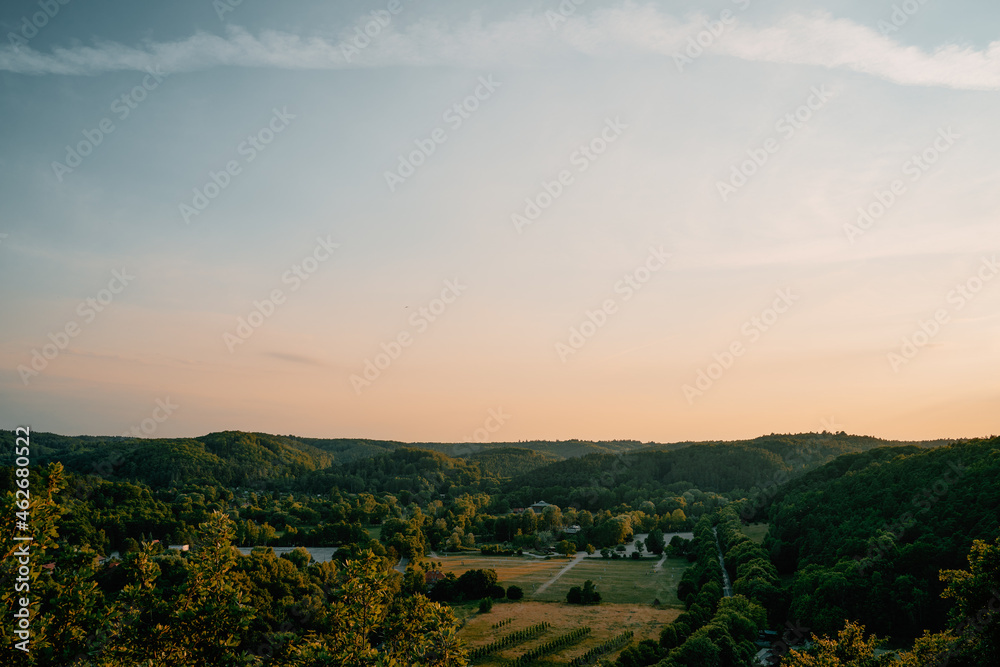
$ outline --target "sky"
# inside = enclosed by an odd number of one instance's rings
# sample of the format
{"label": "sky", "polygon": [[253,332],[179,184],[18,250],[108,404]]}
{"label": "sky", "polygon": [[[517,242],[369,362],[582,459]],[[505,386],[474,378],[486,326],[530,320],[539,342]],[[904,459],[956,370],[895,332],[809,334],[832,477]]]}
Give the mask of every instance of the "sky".
{"label": "sky", "polygon": [[0,20],[0,427],[74,434],[188,437],[228,429],[308,436],[433,441],[561,439],[709,440],[828,429],[901,440],[996,434],[1000,353],[999,165],[1000,8],[993,2],[715,0],[711,2],[463,1],[180,0],[172,3],[37,0],[2,3]]}

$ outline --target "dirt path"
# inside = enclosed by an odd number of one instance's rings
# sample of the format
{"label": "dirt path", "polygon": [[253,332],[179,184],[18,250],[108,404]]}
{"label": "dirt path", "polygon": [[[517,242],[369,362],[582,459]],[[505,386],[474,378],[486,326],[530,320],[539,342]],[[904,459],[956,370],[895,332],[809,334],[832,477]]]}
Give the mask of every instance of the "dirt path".
{"label": "dirt path", "polygon": [[547,588],[586,557],[586,553],[581,552],[581,553],[575,556],[572,561],[559,571],[550,579],[533,592],[537,594],[544,592]]}
{"label": "dirt path", "polygon": [[662,556],[658,562],[654,565],[653,570],[656,571],[662,571],[662,566],[667,558],[666,552],[664,552]]}

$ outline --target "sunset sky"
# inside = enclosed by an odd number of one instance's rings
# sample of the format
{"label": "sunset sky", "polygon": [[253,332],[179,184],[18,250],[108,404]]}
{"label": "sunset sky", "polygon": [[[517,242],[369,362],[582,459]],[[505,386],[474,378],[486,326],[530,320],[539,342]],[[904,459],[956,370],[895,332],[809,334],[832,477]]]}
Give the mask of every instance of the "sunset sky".
{"label": "sunset sky", "polygon": [[705,440],[831,429],[900,440],[996,434],[1000,357],[1000,35],[996,2],[910,2],[911,16],[887,1],[511,2],[185,0],[167,3],[72,1],[46,16],[37,2],[6,2],[0,13],[0,427],[118,436],[146,422],[144,437],[194,436],[227,428],[306,436],[461,442],[489,423],[494,441],[557,439]]}

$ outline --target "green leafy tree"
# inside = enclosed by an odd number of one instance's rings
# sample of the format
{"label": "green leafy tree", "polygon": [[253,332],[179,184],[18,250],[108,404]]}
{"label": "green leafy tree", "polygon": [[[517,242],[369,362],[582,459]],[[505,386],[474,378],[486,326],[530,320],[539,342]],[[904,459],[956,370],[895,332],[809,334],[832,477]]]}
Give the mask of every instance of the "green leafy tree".
{"label": "green leafy tree", "polygon": [[894,664],[892,655],[886,654],[876,657],[875,652],[883,641],[874,636],[866,637],[864,627],[849,620],[835,638],[812,636],[813,646],[803,651],[791,650],[781,663],[782,667],[888,667]]}
{"label": "green leafy tree", "polygon": [[247,603],[246,581],[229,575],[239,554],[231,545],[233,525],[228,516],[215,512],[199,527],[197,544],[191,556],[179,565],[182,575],[176,585],[161,581],[163,560],[156,560],[150,544],[144,544],[140,552],[127,557],[124,564],[132,582],[125,587],[109,614],[113,620],[108,643],[98,664],[109,667],[128,665],[186,666],[196,664],[208,664],[226,667],[247,664],[247,658],[237,651],[242,636],[253,616],[253,610]]}
{"label": "green leafy tree", "polygon": [[571,604],[599,604],[601,600],[601,595],[596,589],[593,580],[586,580],[582,588],[577,586],[571,587],[567,594],[567,602]]}
{"label": "green leafy tree", "polygon": [[659,555],[663,553],[665,547],[664,542],[664,532],[658,528],[655,528],[647,534],[645,541],[645,547],[651,554]]}
{"label": "green leafy tree", "polygon": [[382,561],[369,551],[350,561],[337,573],[329,617],[329,628],[321,633],[313,633],[291,644],[286,663],[297,666],[377,667],[416,664],[438,667],[459,667],[467,664],[466,653],[457,637],[458,623],[451,610],[420,595],[397,598],[390,581],[395,578],[384,570]]}
{"label": "green leafy tree", "polygon": [[974,540],[968,558],[969,570],[945,570],[940,573],[940,579],[948,585],[941,597],[956,600],[951,616],[952,630],[963,639],[958,648],[960,652],[982,664],[1000,664],[1000,620],[997,613],[1000,609],[1000,537],[991,544],[980,540]]}

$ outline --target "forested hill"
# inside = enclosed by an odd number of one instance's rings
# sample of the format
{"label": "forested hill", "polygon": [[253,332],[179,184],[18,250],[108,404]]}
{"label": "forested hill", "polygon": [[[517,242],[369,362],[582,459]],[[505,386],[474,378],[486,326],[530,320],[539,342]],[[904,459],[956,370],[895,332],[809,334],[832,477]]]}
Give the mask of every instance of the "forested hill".
{"label": "forested hill", "polygon": [[926,628],[938,630],[944,627],[948,603],[939,597],[945,586],[938,576],[939,570],[963,568],[974,539],[991,542],[1000,535],[1000,484],[1000,438],[972,440],[932,449],[884,448],[843,456],[778,488],[765,512],[772,526],[765,544],[780,572],[796,572],[789,615],[816,629],[829,633],[840,629],[843,618],[853,618],[882,635],[913,637]]}
{"label": "forested hill", "polygon": [[316,493],[327,493],[332,487],[351,493],[400,494],[404,492],[411,494],[427,493],[435,495],[454,488],[456,492],[474,493],[480,490],[492,490],[496,485],[489,474],[485,474],[477,463],[422,449],[403,447],[391,453],[356,461],[310,473],[298,480],[297,488]]}
{"label": "forested hill", "polygon": [[[409,464],[433,468],[436,476],[424,469],[416,487],[443,493],[442,487],[475,485],[480,477],[498,480],[516,478],[510,489],[521,489],[521,503],[532,503],[543,488],[561,487],[548,494],[550,502],[597,507],[627,501],[668,484],[684,482],[702,489],[720,492],[748,490],[779,473],[810,469],[840,454],[899,444],[863,436],[836,434],[771,435],[744,441],[664,444],[633,441],[536,441],[513,443],[414,443],[360,439],[320,439],[229,431],[192,438],[168,439],[81,436],[73,437],[37,432],[32,436],[35,462],[61,461],[69,471],[144,482],[156,487],[177,483],[214,484],[230,487],[266,484],[291,490],[304,482],[310,490],[335,479],[347,489],[393,491],[409,487],[401,481],[390,481],[387,475],[406,477]],[[396,474],[397,454],[405,450],[402,460],[412,459],[414,450],[435,452],[437,456],[404,463]],[[601,496],[584,503],[581,489],[599,486]],[[13,432],[0,430],[0,440],[13,445]]]}
{"label": "forested hill", "polygon": [[[59,461],[71,472],[142,481],[156,487],[168,485],[172,482],[232,486],[242,486],[266,480],[294,479],[310,471],[329,467],[333,462],[333,457],[320,449],[292,438],[263,434],[229,431],[210,434],[197,438],[173,439],[148,439],[82,436],[70,437],[40,432],[32,432],[33,462],[38,464]],[[3,447],[4,455],[13,451],[13,433],[3,430],[0,440],[9,441],[10,446]]]}
{"label": "forested hill", "polygon": [[417,442],[409,443],[394,441],[359,439],[332,439],[296,438],[302,442],[314,446],[333,455],[337,463],[344,463],[359,459],[388,453],[404,447],[436,451],[452,457],[464,458],[479,453],[512,448],[525,449],[548,455],[557,459],[578,457],[594,453],[615,453],[648,446],[654,446],[654,442],[645,444],[635,440],[591,441],[581,440],[551,441],[489,442],[455,443]]}
{"label": "forested hill", "polygon": [[610,508],[620,503],[632,503],[635,499],[679,492],[691,487],[726,494],[750,494],[754,488],[784,481],[798,473],[815,468],[843,454],[864,451],[898,444],[872,437],[824,433],[819,434],[773,435],[741,441],[652,446],[617,455],[598,454],[562,461],[527,472],[513,479],[507,486],[509,493],[524,503],[532,502],[544,493],[547,501],[557,504],[594,509]]}
{"label": "forested hill", "polygon": [[553,455],[521,448],[512,448],[494,448],[473,454],[469,459],[478,463],[483,471],[496,477],[511,478],[557,461],[559,459]]}

